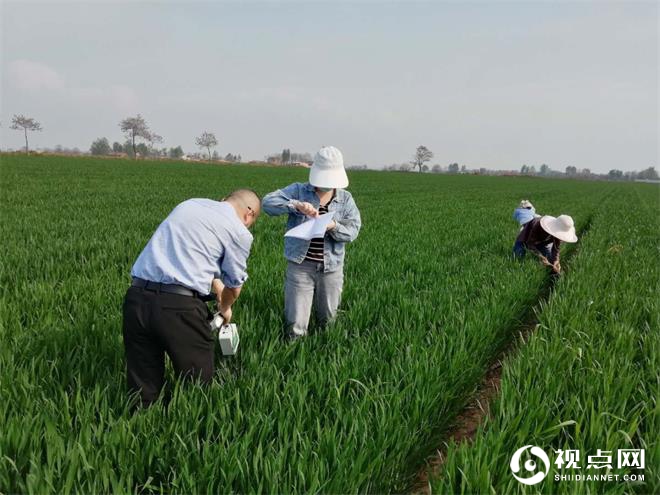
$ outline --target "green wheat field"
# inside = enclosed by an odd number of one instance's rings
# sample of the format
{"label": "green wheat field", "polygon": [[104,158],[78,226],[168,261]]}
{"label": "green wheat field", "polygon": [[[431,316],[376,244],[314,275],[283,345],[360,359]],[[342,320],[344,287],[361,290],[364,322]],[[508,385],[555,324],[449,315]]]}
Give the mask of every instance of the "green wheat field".
{"label": "green wheat field", "polygon": [[[358,171],[350,172],[350,188],[362,213],[363,227],[358,239],[347,248],[342,312],[335,326],[290,345],[283,340],[284,218],[261,216],[255,227],[248,281],[233,311],[241,333],[241,351],[230,359],[217,354],[215,379],[210,387],[177,383],[169,370],[170,401],[132,415],[126,388],[121,323],[121,301],[130,282],[130,267],[158,225],[177,203],[192,197],[220,198],[233,189],[248,186],[261,195],[307,177],[306,169],[123,160],[3,155],[0,161],[0,493],[402,493],[414,489],[418,476],[438,449],[446,449],[446,462],[431,474],[428,488],[434,493],[660,493],[660,263],[660,189],[649,184]],[[554,483],[526,487],[512,478],[508,463],[514,450],[529,443],[546,449],[646,449],[644,482]],[[510,214],[522,198],[531,199],[540,214],[570,214],[575,220],[579,243],[562,248],[563,273],[550,291],[548,271],[532,258],[514,263],[509,254],[519,227]],[[451,428],[486,373],[506,348],[501,389],[472,442],[445,446]],[[535,327],[526,343],[518,337],[522,326],[532,321]]]}

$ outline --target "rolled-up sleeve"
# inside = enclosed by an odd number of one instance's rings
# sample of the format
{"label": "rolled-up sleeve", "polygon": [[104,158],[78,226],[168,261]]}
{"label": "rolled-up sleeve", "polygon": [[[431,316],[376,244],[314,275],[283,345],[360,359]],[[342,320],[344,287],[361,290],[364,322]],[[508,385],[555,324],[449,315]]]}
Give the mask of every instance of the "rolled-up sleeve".
{"label": "rolled-up sleeve", "polygon": [[286,187],[272,192],[263,197],[262,204],[263,209],[269,216],[275,216],[287,213],[299,214],[302,215],[294,206],[295,202],[300,198],[300,183],[293,183]]}
{"label": "rolled-up sleeve", "polygon": [[327,233],[334,239],[339,242],[353,242],[357,237],[361,227],[361,216],[356,204],[352,197],[349,197],[345,206],[345,213],[342,219],[336,221],[336,228]]}
{"label": "rolled-up sleeve", "polygon": [[231,288],[237,288],[242,286],[248,278],[247,269],[247,262],[250,252],[252,240],[248,235],[237,237],[233,243],[225,248],[224,254],[219,264],[219,277],[225,286]]}

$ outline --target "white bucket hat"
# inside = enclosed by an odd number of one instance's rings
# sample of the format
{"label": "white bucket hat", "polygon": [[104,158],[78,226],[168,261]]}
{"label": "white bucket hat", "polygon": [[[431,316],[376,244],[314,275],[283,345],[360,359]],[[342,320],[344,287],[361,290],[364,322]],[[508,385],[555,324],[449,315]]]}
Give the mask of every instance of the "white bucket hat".
{"label": "white bucket hat", "polygon": [[541,227],[549,234],[565,242],[574,243],[578,241],[575,231],[573,218],[567,215],[561,215],[558,217],[554,217],[549,215],[545,215],[540,219]]}
{"label": "white bucket hat", "polygon": [[327,146],[320,149],[316,154],[309,175],[309,183],[313,186],[323,188],[344,188],[348,186],[349,182],[344,166],[342,153],[336,148],[332,146]]}

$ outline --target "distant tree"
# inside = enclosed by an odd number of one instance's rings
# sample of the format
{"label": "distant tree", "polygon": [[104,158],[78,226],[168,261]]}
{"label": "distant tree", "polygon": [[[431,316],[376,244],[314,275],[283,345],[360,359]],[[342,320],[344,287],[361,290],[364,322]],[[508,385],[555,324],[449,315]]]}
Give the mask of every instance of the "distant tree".
{"label": "distant tree", "polygon": [[458,173],[459,171],[459,167],[458,163],[453,163],[448,166],[448,172],[451,173]]}
{"label": "distant tree", "polygon": [[431,169],[432,173],[441,173],[442,170],[440,165],[438,164],[434,164]]}
{"label": "distant tree", "polygon": [[112,146],[112,148],[113,152],[118,153],[120,153],[124,151],[123,147],[121,143],[115,141]]}
{"label": "distant tree", "polygon": [[427,165],[423,165],[422,168],[422,172],[426,173],[427,172],[429,171],[429,167]]}
{"label": "distant tree", "polygon": [[129,157],[134,158],[135,156],[135,152],[132,145],[131,140],[126,140],[123,146],[123,150]]}
{"label": "distant tree", "polygon": [[525,164],[523,164],[520,171],[521,174],[525,175],[529,174],[529,167]]}
{"label": "distant tree", "polygon": [[146,140],[148,141],[150,146],[152,147],[156,144],[162,143],[163,141],[163,136],[159,136],[158,134],[153,133],[149,134],[149,138]]}
{"label": "distant tree", "polygon": [[238,154],[238,156],[236,158],[236,162],[238,163],[242,163],[242,158],[240,154]]}
{"label": "distant tree", "polygon": [[177,146],[177,147],[169,149],[169,157],[175,159],[179,159],[183,157],[184,153],[184,152],[181,146]]}
{"label": "distant tree", "polygon": [[313,160],[311,154],[305,152],[303,153],[292,153],[289,149],[290,156],[290,160],[294,162],[300,162],[309,163],[311,164]]}
{"label": "distant tree", "polygon": [[466,165],[462,165],[460,171],[462,173],[467,173],[467,170]]}
{"label": "distant tree", "polygon": [[289,164],[291,161],[291,153],[290,149],[283,149],[281,157],[281,163],[284,164]]}
{"label": "distant tree", "polygon": [[204,131],[200,136],[196,138],[196,144],[201,148],[206,148],[208,152],[208,157],[210,162],[212,156],[211,149],[215,147],[218,143],[217,139],[213,133],[208,132]]}
{"label": "distant tree", "polygon": [[[134,157],[137,157],[138,149],[136,140],[141,139],[146,142],[153,143],[163,139],[159,136],[151,133],[148,125],[143,117],[139,114],[135,117],[129,117],[122,120],[119,124],[121,130],[126,135],[127,139],[130,143],[132,153],[125,149],[128,154]],[[140,152],[143,157],[147,155]]]}
{"label": "distant tree", "polygon": [[90,148],[90,153],[93,155],[107,155],[111,152],[112,148],[111,148],[107,138],[103,137],[99,138],[93,142]]}
{"label": "distant tree", "polygon": [[146,143],[138,143],[135,148],[136,156],[144,157],[149,156],[150,152],[150,150]]}
{"label": "distant tree", "polygon": [[159,150],[156,149],[155,145],[163,142],[163,137],[152,132],[147,140],[149,144],[149,154],[153,156],[159,156],[160,154]]}
{"label": "distant tree", "polygon": [[487,175],[488,171],[487,169],[482,167],[482,168],[479,169],[479,174],[482,175]]}
{"label": "distant tree", "polygon": [[417,167],[420,173],[424,172],[423,171],[424,164],[429,161],[433,158],[433,154],[426,146],[421,145],[417,147],[412,163],[411,164],[415,167]]}
{"label": "distant tree", "polygon": [[411,169],[411,164],[405,163],[404,163],[399,166],[399,170],[403,172],[409,172]]}
{"label": "distant tree", "polygon": [[42,131],[42,125],[33,118],[26,117],[23,115],[18,115],[14,114],[12,118],[12,122],[9,129],[17,130],[21,130],[24,132],[25,140],[25,148],[26,154],[29,154],[28,131]]}
{"label": "distant tree", "polygon": [[566,175],[569,176],[573,176],[577,175],[577,168],[574,166],[567,166],[565,170]]}
{"label": "distant tree", "polygon": [[539,174],[545,176],[549,175],[551,171],[550,167],[546,164],[542,164],[540,168]]}
{"label": "distant tree", "polygon": [[608,174],[608,178],[614,180],[619,180],[623,178],[623,171],[615,169],[611,169]]}
{"label": "distant tree", "polygon": [[637,174],[637,178],[639,179],[648,180],[658,180],[659,177],[657,172],[654,167],[649,167],[649,168],[641,171]]}
{"label": "distant tree", "polygon": [[589,168],[585,168],[580,171],[580,175],[587,177],[588,177],[591,175],[591,171]]}
{"label": "distant tree", "polygon": [[529,169],[528,173],[531,175],[536,175],[537,173],[535,166],[532,165]]}

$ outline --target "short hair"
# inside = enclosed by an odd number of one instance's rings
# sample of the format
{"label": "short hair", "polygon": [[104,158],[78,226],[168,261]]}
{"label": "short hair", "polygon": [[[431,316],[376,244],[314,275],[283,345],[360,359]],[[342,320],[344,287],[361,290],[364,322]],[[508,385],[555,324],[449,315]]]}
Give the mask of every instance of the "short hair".
{"label": "short hair", "polygon": [[248,189],[238,189],[231,192],[225,199],[227,201],[233,202],[252,209],[258,213],[261,208],[261,201],[258,195],[254,190]]}

